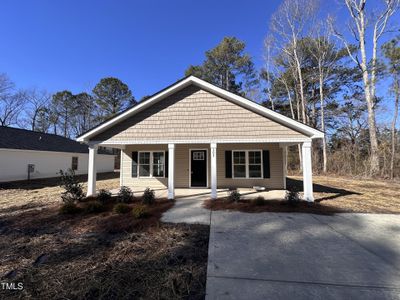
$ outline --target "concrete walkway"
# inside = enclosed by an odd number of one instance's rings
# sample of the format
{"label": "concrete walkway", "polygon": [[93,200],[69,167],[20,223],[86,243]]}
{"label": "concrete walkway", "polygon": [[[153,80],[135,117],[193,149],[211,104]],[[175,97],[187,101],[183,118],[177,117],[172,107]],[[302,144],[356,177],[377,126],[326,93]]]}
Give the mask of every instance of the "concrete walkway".
{"label": "concrete walkway", "polygon": [[[211,212],[202,206],[204,201],[210,199],[210,189],[193,189],[177,188],[175,191],[175,206],[163,214],[162,221],[165,222],[178,223],[201,224],[210,225],[210,216]],[[285,191],[281,190],[273,190],[261,192],[256,192],[255,190],[248,188],[242,188],[237,190],[242,194],[242,199],[248,199],[255,198],[262,195],[266,199],[283,199],[284,197]],[[167,192],[166,188],[161,190],[155,190],[156,196],[162,198],[167,196]],[[218,189],[218,197],[227,197],[229,192],[227,189]],[[134,193],[139,197],[143,191],[139,191]]]}
{"label": "concrete walkway", "polygon": [[400,215],[353,214],[340,214],[333,216],[322,216],[309,214],[287,213],[267,213],[253,214],[225,212],[212,212],[207,279],[207,299],[388,299],[400,299]]}

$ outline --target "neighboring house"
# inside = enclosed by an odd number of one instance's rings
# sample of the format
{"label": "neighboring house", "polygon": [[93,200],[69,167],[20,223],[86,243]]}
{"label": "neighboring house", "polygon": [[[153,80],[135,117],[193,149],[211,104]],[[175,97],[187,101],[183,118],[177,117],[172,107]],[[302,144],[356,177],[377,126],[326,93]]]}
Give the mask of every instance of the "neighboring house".
{"label": "neighboring house", "polygon": [[[56,135],[9,127],[0,126],[0,182],[20,180],[30,179],[54,177],[58,176],[57,172],[70,168],[74,169],[77,174],[87,174],[88,168],[88,147],[73,140]],[[105,149],[100,149],[96,162],[99,172],[109,172],[114,170],[114,155],[110,155]]]}
{"label": "neighboring house", "polygon": [[217,188],[262,186],[272,189],[286,189],[286,148],[291,145],[301,144],[304,180],[304,198],[309,201],[313,201],[311,154],[312,139],[323,138],[324,134],[320,131],[266,108],[252,101],[225,90],[193,76],[189,76],[164,89],[146,100],[92,129],[77,138],[78,142],[89,143],[89,171],[88,194],[94,194],[96,183],[95,176],[96,168],[95,151],[99,145],[122,149],[121,162],[120,184],[135,189],[146,187],[155,188],[168,188],[168,197],[173,200],[175,187],[182,188],[209,187],[212,199],[217,197]]}

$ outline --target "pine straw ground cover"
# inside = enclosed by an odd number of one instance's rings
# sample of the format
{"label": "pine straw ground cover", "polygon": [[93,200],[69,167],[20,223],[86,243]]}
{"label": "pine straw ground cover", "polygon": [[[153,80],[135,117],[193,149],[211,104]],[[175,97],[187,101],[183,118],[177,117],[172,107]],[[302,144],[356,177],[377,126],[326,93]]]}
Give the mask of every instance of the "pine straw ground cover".
{"label": "pine straw ground cover", "polygon": [[[204,207],[213,210],[233,210],[245,212],[295,212],[321,214],[350,213],[381,213],[400,214],[400,182],[393,181],[357,179],[329,176],[313,176],[315,202],[311,205],[303,201],[295,205],[291,205],[285,201],[275,200],[266,200],[265,205],[257,205],[247,200],[242,200],[230,203],[223,199],[205,201]],[[295,176],[287,179],[288,188],[298,190],[302,190],[302,177]]]}
{"label": "pine straw ground cover", "polygon": [[[25,288],[21,291],[10,291],[0,290],[0,298],[75,299],[204,299],[206,274],[209,227],[202,225],[167,224],[159,221],[161,214],[172,206],[174,202],[164,199],[157,199],[156,203],[148,207],[148,217],[144,219],[134,219],[132,213],[116,214],[110,210],[95,214],[86,214],[82,212],[75,215],[59,215],[59,205],[51,204],[40,210],[23,210],[16,214],[0,217],[0,270],[1,282],[22,282]],[[140,205],[134,203],[129,206]]]}

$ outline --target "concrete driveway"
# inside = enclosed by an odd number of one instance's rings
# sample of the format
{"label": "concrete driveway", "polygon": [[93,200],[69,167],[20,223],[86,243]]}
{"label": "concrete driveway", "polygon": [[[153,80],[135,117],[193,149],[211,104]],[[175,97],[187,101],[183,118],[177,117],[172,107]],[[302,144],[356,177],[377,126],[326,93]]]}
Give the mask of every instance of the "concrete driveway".
{"label": "concrete driveway", "polygon": [[400,215],[340,214],[332,216],[292,213],[269,213],[251,214],[236,212],[212,212],[207,281],[207,299],[388,299],[400,299]]}

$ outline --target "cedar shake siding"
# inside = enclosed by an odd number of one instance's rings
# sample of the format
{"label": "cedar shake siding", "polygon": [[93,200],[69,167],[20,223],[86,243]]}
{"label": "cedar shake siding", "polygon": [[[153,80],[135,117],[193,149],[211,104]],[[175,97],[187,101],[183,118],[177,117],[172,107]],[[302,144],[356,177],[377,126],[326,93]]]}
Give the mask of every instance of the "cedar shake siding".
{"label": "cedar shake siding", "polygon": [[[277,144],[265,144],[255,143],[253,144],[217,144],[217,184],[218,188],[236,187],[250,187],[258,185],[273,189],[284,189],[284,181],[282,148]],[[268,150],[270,158],[270,178],[254,179],[242,179],[226,178],[225,169],[225,152],[231,150]],[[122,158],[121,175],[122,177],[121,184],[130,187],[135,191],[141,191],[148,186],[154,189],[161,188],[166,188],[168,184],[168,178],[144,178],[132,177],[132,160],[131,156],[133,151],[168,151],[167,145],[129,145],[122,152]],[[190,158],[189,149],[207,149],[208,177],[208,183],[210,186],[210,149],[209,144],[175,144],[175,188],[189,188],[189,162]]]}
{"label": "cedar shake siding", "polygon": [[203,139],[209,139],[231,141],[245,139],[286,138],[303,138],[305,135],[240,106],[220,97],[201,89],[194,85],[191,85],[169,96],[148,108],[138,113],[107,130],[91,138],[94,141],[121,142],[148,141],[149,143],[164,140],[186,141]]}

